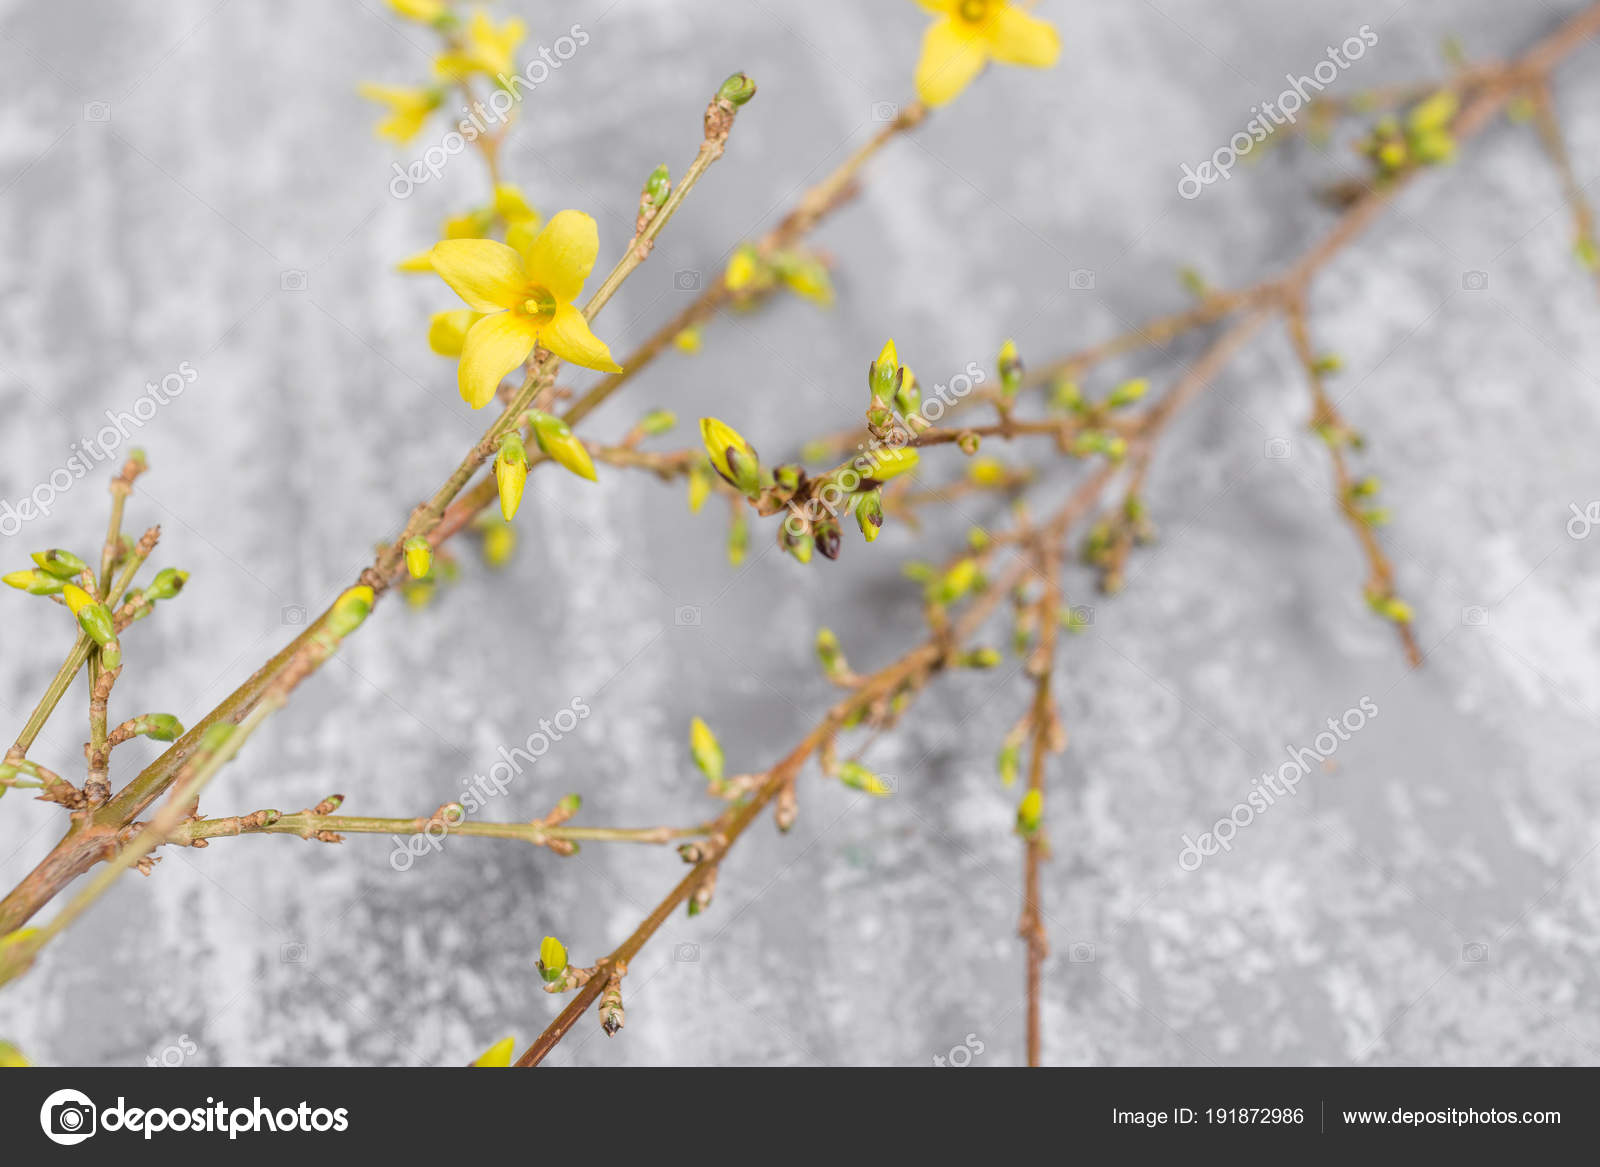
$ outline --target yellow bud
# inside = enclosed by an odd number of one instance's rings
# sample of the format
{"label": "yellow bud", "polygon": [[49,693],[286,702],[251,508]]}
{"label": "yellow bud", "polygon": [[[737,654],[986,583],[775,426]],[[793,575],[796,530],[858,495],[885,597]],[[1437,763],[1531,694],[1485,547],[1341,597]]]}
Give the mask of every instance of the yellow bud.
{"label": "yellow bud", "polygon": [[711,475],[705,467],[699,464],[692,466],[688,474],[688,503],[692,513],[698,513],[709,496],[712,489]]}
{"label": "yellow bud", "polygon": [[528,467],[525,447],[520,436],[513,433],[502,438],[495,464],[495,471],[502,514],[506,521],[513,519],[519,507],[528,474]]}
{"label": "yellow bud", "polygon": [[1424,133],[1446,129],[1453,120],[1459,108],[1459,100],[1454,90],[1441,90],[1414,107],[1408,117],[1408,126],[1413,132]]}
{"label": "yellow bud", "polygon": [[1043,791],[1034,787],[1027,792],[1018,807],[1016,825],[1017,833],[1029,839],[1037,833],[1042,822],[1043,804]]}
{"label": "yellow bud", "polygon": [[892,785],[858,762],[847,761],[838,764],[837,775],[840,781],[846,786],[877,797],[889,796],[893,791]]}
{"label": "yellow bud", "polygon": [[326,628],[335,636],[341,639],[353,632],[362,624],[370,612],[375,600],[374,590],[368,585],[358,585],[345,590],[334,603],[326,620]]}
{"label": "yellow bud", "polygon": [[542,978],[548,983],[558,980],[566,970],[568,963],[568,954],[563,944],[554,936],[545,936],[542,941],[539,952],[539,967]]}
{"label": "yellow bud", "polygon": [[712,466],[724,479],[747,496],[754,496],[760,492],[760,464],[755,449],[736,431],[716,418],[702,418],[701,423],[702,438]]}
{"label": "yellow bud", "polygon": [[875,482],[885,482],[913,470],[919,464],[919,454],[917,449],[908,446],[897,448],[885,448],[869,451],[866,457],[870,463],[864,472]]}
{"label": "yellow bud", "polygon": [[0,1041],[0,1068],[26,1068],[31,1064],[19,1048],[10,1042]]}
{"label": "yellow bud", "polygon": [[414,536],[406,541],[404,548],[405,565],[412,578],[420,580],[427,575],[431,567],[433,556],[432,546],[425,536]]}
{"label": "yellow bud", "polygon": [[506,1037],[492,1046],[472,1063],[473,1067],[482,1068],[506,1068],[510,1067],[515,1047],[515,1037]]}
{"label": "yellow bud", "polygon": [[64,586],[62,594],[65,601],[72,613],[76,616],[85,608],[96,603],[93,597],[78,585],[68,583]]}
{"label": "yellow bud", "polygon": [[537,411],[530,411],[535,440],[546,455],[574,474],[590,481],[596,481],[596,472],[589,452],[571,430],[565,421],[553,415]]}
{"label": "yellow bud", "polygon": [[759,273],[760,264],[754,249],[748,246],[741,246],[730,259],[724,278],[726,285],[730,291],[738,292],[749,288],[755,281]]}
{"label": "yellow bud", "polygon": [[989,488],[1002,486],[1008,479],[1008,471],[1004,464],[993,458],[981,458],[973,461],[968,468],[968,478],[974,485]]}
{"label": "yellow bud", "polygon": [[485,562],[492,568],[499,568],[508,563],[514,552],[516,544],[516,529],[507,523],[496,523],[487,528],[484,534],[483,553]]}
{"label": "yellow bud", "polygon": [[496,213],[509,222],[537,220],[540,216],[528,203],[521,189],[514,184],[502,183],[495,187],[493,208]]}
{"label": "yellow bud", "polygon": [[691,721],[690,737],[691,753],[696,765],[701,769],[713,786],[720,785],[723,779],[725,762],[722,747],[708,725],[698,716]]}
{"label": "yellow bud", "polygon": [[696,354],[702,349],[702,330],[698,327],[690,327],[679,332],[674,339],[674,344],[677,349],[687,354]]}

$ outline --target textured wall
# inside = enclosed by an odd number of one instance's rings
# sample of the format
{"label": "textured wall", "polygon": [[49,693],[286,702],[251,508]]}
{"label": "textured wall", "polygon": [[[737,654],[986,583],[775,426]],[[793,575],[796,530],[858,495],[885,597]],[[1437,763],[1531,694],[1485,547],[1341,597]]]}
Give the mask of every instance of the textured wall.
{"label": "textured wall", "polygon": [[[1600,1051],[1600,904],[1595,543],[1568,537],[1569,505],[1598,498],[1600,304],[1568,254],[1569,224],[1555,180],[1526,134],[1499,127],[1413,190],[1316,285],[1316,339],[1348,361],[1339,386],[1395,513],[1388,537],[1430,659],[1414,674],[1360,599],[1361,561],[1328,498],[1326,464],[1303,429],[1308,404],[1281,336],[1271,329],[1179,423],[1150,489],[1161,538],[1110,603],[1070,574],[1074,599],[1097,606],[1092,631],[1069,642],[1058,679],[1073,743],[1053,771],[1045,1053],[1057,1063],[1591,1063]],[[410,80],[425,68],[421,35],[397,30],[375,0],[0,4],[0,498],[14,500],[67,461],[72,443],[186,361],[197,380],[141,428],[153,464],[130,514],[164,524],[162,559],[194,571],[185,597],[130,634],[116,714],[161,708],[195,720],[287,638],[295,611],[324,604],[482,429],[421,337],[426,312],[455,304],[446,288],[389,271],[482,186],[471,159],[401,201],[357,79]],[[795,302],[715,322],[702,357],[671,355],[593,421],[593,433],[617,435],[648,405],[725,416],[765,451],[859,417],[861,368],[889,334],[926,380],[942,380],[1014,333],[1036,361],[1182,303],[1172,270],[1187,262],[1224,285],[1270,273],[1331,223],[1307,193],[1354,162],[1295,146],[1185,202],[1174,183],[1284,85],[1365,23],[1380,39],[1340,87],[1431,75],[1447,32],[1481,55],[1511,54],[1554,26],[1575,3],[1045,2],[1068,46],[1053,74],[1000,71],[874,166],[869,190],[819,235],[843,265],[834,313]],[[352,813],[425,813],[578,696],[593,714],[522,777],[493,815],[528,818],[575,789],[591,822],[687,821],[705,811],[683,742],[691,715],[710,717],[738,769],[770,765],[830,699],[809,650],[818,624],[835,626],[857,663],[883,663],[919,635],[919,611],[899,562],[932,551],[904,530],[807,570],[771,552],[729,570],[714,516],[686,517],[680,490],[614,471],[597,486],[541,472],[529,487],[519,561],[499,576],[477,568],[425,613],[389,604],[214,785],[210,813],[305,806],[338,789]],[[0,1002],[0,1031],[46,1062],[137,1064],[186,1038],[198,1063],[456,1063],[509,1031],[529,1039],[557,1010],[531,974],[538,938],[554,931],[583,959],[610,948],[682,872],[674,854],[591,847],[570,861],[514,844],[458,840],[397,875],[386,838],[330,847],[256,837],[168,855],[151,879],[128,878]],[[875,802],[808,778],[792,835],[760,825],[728,862],[710,915],[671,921],[628,977],[628,1030],[609,1043],[586,1020],[557,1063],[926,1063],[975,1034],[981,1066],[1021,1059],[1020,859],[991,759],[1028,690],[1012,668],[944,680],[869,760],[901,782],[896,798]],[[711,270],[873,129],[874,104],[905,100],[923,16],[911,2],[596,0],[528,14],[536,43],[582,22],[592,41],[535,94],[506,162],[540,207],[589,209],[614,248],[649,167],[691,157],[706,94],[737,67],[762,83],[728,153],[602,322],[620,355],[687,300],[676,271]],[[1366,696],[1380,714],[1197,873],[1179,869],[1179,847],[1248,795],[1254,779]],[[19,725],[71,634],[61,616],[9,591],[0,601],[0,721]],[[100,465],[21,535],[0,540],[8,569],[37,546],[95,544],[111,470]],[[60,812],[15,794],[0,805],[0,878],[19,879],[54,840]],[[1584,182],[1600,173],[1591,49],[1559,91]],[[84,735],[75,701],[35,753],[68,768]],[[1168,379],[1175,363],[1144,356],[1115,371]],[[139,742],[117,751],[123,776],[156,748]]]}

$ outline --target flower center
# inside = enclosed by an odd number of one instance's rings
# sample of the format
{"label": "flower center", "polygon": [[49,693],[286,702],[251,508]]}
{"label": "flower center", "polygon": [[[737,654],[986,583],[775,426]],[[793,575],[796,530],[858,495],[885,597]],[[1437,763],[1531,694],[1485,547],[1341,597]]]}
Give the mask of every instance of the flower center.
{"label": "flower center", "polygon": [[556,316],[557,300],[546,288],[538,285],[531,285],[527,290],[528,296],[515,311],[539,324],[549,323]]}
{"label": "flower center", "polygon": [[993,6],[992,0],[962,0],[957,9],[957,14],[962,21],[971,24],[981,24],[987,19]]}

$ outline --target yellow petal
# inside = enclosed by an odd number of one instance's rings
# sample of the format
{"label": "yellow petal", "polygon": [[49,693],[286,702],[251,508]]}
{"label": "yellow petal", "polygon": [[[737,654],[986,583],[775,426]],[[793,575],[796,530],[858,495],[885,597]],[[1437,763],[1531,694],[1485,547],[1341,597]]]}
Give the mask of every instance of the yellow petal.
{"label": "yellow petal", "polygon": [[1009,64],[1041,68],[1055,66],[1061,47],[1060,36],[1053,25],[1011,4],[1006,4],[994,17],[988,32],[990,52],[995,60]]}
{"label": "yellow petal", "polygon": [[432,259],[431,250],[415,253],[400,261],[396,266],[397,271],[409,273],[431,273],[433,269]]}
{"label": "yellow petal", "polygon": [[560,358],[574,364],[609,373],[619,373],[623,369],[614,361],[607,345],[593,334],[583,313],[567,302],[558,305],[554,319],[538,329],[538,342]]}
{"label": "yellow petal", "polygon": [[538,220],[540,216],[528,203],[524,194],[518,186],[508,183],[501,183],[495,187],[493,206],[495,212],[509,222],[517,222],[529,220]]}
{"label": "yellow petal", "polygon": [[954,7],[958,0],[917,0],[921,7],[928,11],[942,14],[949,13]]}
{"label": "yellow petal", "polygon": [[528,248],[526,255],[526,272],[531,281],[548,289],[560,302],[570,304],[577,299],[597,259],[599,248],[597,223],[590,215],[574,210],[563,210],[551,218]]}
{"label": "yellow petal", "polygon": [[504,376],[524,362],[535,345],[537,329],[533,322],[517,314],[508,312],[486,316],[473,325],[466,335],[458,368],[458,384],[462,396],[474,410],[493,401],[497,389]]}
{"label": "yellow petal", "polygon": [[530,218],[514,220],[506,227],[505,242],[523,257],[525,266],[532,245],[541,230],[541,220],[536,214]]}
{"label": "yellow petal", "polygon": [[952,17],[946,17],[931,25],[925,35],[916,73],[916,87],[920,99],[932,107],[946,104],[960,94],[981,70],[987,58],[988,42],[980,32]]}
{"label": "yellow petal", "polygon": [[482,314],[468,308],[437,313],[430,318],[428,341],[431,350],[440,356],[455,357],[461,354],[467,333],[475,323],[482,318]]}
{"label": "yellow petal", "polygon": [[431,252],[434,269],[470,307],[480,311],[492,312],[517,306],[527,299],[529,281],[520,256],[511,248],[497,241],[480,239],[444,240],[434,246]]}

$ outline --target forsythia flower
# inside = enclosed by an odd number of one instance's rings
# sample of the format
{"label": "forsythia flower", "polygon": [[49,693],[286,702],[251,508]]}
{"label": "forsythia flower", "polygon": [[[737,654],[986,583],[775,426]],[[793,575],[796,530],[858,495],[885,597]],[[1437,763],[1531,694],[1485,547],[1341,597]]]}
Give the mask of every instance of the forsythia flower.
{"label": "forsythia flower", "polygon": [[574,305],[598,255],[598,231],[594,218],[573,209],[555,215],[523,253],[496,241],[481,239],[446,240],[435,245],[431,253],[434,269],[473,310],[487,314],[466,332],[457,374],[461,395],[475,409],[491,401],[503,376],[523,363],[537,344],[571,363],[611,373],[621,372],[607,346],[594,335],[584,314]]}
{"label": "forsythia flower", "polygon": [[424,23],[432,23],[449,14],[449,6],[442,0],[388,0],[389,7],[400,16]]}
{"label": "forsythia flower", "polygon": [[480,8],[474,11],[463,35],[461,48],[442,54],[435,62],[436,73],[444,80],[461,80],[476,71],[495,77],[516,72],[516,50],[526,36],[526,27],[523,21],[513,18],[497,29],[486,10]]}
{"label": "forsythia flower", "polygon": [[376,130],[378,136],[401,145],[406,144],[420,132],[428,116],[442,104],[442,96],[438,90],[419,89],[363,82],[357,89],[361,96],[389,107],[390,114],[378,123]]}
{"label": "forsythia flower", "polygon": [[1054,27],[1007,0],[918,0],[922,7],[941,16],[926,32],[916,73],[917,96],[930,107],[944,105],[959,95],[991,59],[1004,63],[1041,68],[1054,66],[1060,51],[1060,38]]}

